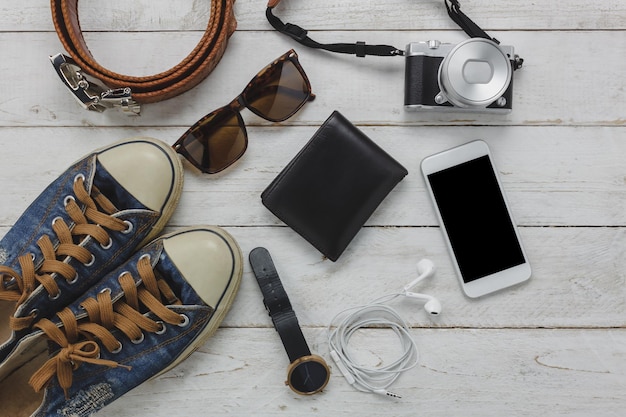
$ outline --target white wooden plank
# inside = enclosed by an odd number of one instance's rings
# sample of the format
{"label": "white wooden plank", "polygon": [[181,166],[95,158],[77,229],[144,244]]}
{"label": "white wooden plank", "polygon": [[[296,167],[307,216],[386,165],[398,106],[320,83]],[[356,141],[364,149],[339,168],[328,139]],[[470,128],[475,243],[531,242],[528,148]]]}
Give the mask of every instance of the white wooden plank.
{"label": "white wooden plank", "polygon": [[[379,30],[458,29],[448,16],[442,0],[425,1],[403,0],[376,1],[372,0],[348,0],[340,2],[329,0],[316,0],[312,2],[283,0],[274,12],[282,19],[314,30],[332,30],[343,29],[373,31]],[[462,10],[486,30],[514,30],[521,29],[544,30],[598,30],[626,28],[626,5],[623,0],[610,0],[599,3],[582,0],[569,1],[565,4],[548,0],[534,1],[514,0],[495,5],[491,0],[462,0]],[[100,1],[96,0],[80,0],[79,5],[79,16],[84,30],[105,31],[203,30],[210,12],[210,1],[179,0],[175,2],[156,2],[152,0],[136,0],[132,2],[121,0]],[[33,1],[4,0],[0,6],[0,27],[4,31],[53,31],[49,2]],[[235,0],[235,12],[240,30],[271,30],[264,15],[267,2],[258,0]]]}
{"label": "white wooden plank", "polygon": [[[317,0],[313,2],[291,1],[283,1],[276,8],[274,13],[284,21],[300,25],[311,30],[340,30],[344,29],[365,31],[378,30],[416,30],[453,29],[460,30],[448,16],[443,0],[422,1],[406,0],[377,1],[373,0],[349,0],[338,3],[330,0]],[[626,3],[622,1],[611,1],[599,3],[584,1],[570,1],[566,5],[547,0],[531,2],[520,0],[498,3],[488,0],[460,0],[461,10],[485,30],[554,30],[558,29],[591,30],[596,29],[603,30],[609,28],[622,29],[626,27]],[[259,8],[254,0],[237,1],[237,14],[246,26],[250,25],[255,29],[263,29],[263,19],[258,19]],[[248,5],[247,1],[252,1],[255,5]]]}
{"label": "white wooden plank", "polygon": [[[394,303],[412,325],[428,327],[465,327],[488,328],[517,327],[620,327],[626,326],[626,244],[626,231],[621,228],[522,228],[521,234],[533,271],[533,276],[527,284],[481,299],[470,299],[463,296],[440,232],[437,228],[363,228],[336,263],[324,259],[310,244],[288,228],[228,228],[239,242],[245,257],[255,246],[266,246],[271,253],[303,325],[326,326],[335,314],[347,307],[366,303],[380,296],[397,292],[416,277],[415,265],[422,258],[430,258],[437,267],[436,277],[415,289],[438,297],[446,311],[434,321],[425,313],[420,302],[410,299],[400,299]],[[258,287],[246,262],[244,282],[236,303],[236,312],[227,319],[226,326],[255,327],[272,323],[264,312]]]}
{"label": "white wooden plank", "polygon": [[[420,126],[361,126],[363,131],[408,169],[409,173],[374,213],[367,224],[387,226],[433,226],[438,225],[419,169],[420,161],[426,156],[477,138],[485,139],[491,147],[517,222],[526,226],[622,226],[626,224],[626,187],[623,158],[626,148],[622,128],[560,127],[476,127],[469,128]],[[277,225],[282,224],[261,204],[260,194],[306,143],[318,126],[250,127],[248,149],[241,161],[221,175],[205,175],[186,163],[186,179],[182,199],[171,223],[180,226],[197,223],[213,223],[238,226],[249,225]],[[124,138],[141,135],[153,136],[172,144],[187,128],[0,128],[0,161],[4,169],[0,171],[0,225],[11,225],[34,198],[75,160],[95,149]],[[356,112],[349,109],[342,114],[352,120]],[[244,119],[252,121],[251,112],[247,112]]]}
{"label": "white wooden plank", "polygon": [[[101,417],[135,414],[155,416],[239,415],[342,416],[413,416],[417,414],[436,416],[528,416],[621,417],[626,403],[624,395],[626,372],[623,359],[626,352],[626,332],[621,330],[586,331],[552,330],[416,330],[412,332],[421,354],[420,366],[403,374],[391,389],[403,397],[397,400],[359,392],[350,387],[332,362],[331,380],[323,393],[309,397],[299,396],[283,385],[288,361],[274,329],[220,329],[201,349],[172,371],[139,387],[97,414]],[[363,331],[351,346],[365,364],[378,365],[380,361],[392,359],[395,336],[382,330]],[[329,359],[324,329],[304,329],[311,349]]]}
{"label": "white wooden plank", "polygon": [[336,263],[327,260],[307,242],[290,229],[282,227],[226,227],[239,243],[245,259],[244,278],[232,311],[223,324],[228,327],[256,327],[270,326],[271,322],[264,309],[260,292],[249,266],[247,256],[254,247],[264,246],[270,251],[303,326],[326,326],[335,314],[347,307],[367,303],[380,296],[398,292],[417,276],[415,266],[421,258],[431,259],[438,270],[433,278],[417,287],[416,291],[430,294],[438,298],[443,306],[443,313],[433,321],[425,312],[420,302],[412,299],[398,299],[393,303],[411,325],[419,327],[529,328],[588,327],[626,327],[626,230],[619,228],[522,228],[521,234],[534,274],[528,283],[479,300],[463,297],[439,228],[363,228]]}
{"label": "white wooden plank", "polygon": [[[524,68],[515,74],[513,111],[508,115],[434,112],[414,113],[403,111],[404,58],[356,58],[298,47],[288,38],[269,32],[240,32],[233,37],[222,61],[208,79],[183,96],[146,106],[141,117],[131,119],[121,113],[109,112],[102,114],[83,111],[64,88],[52,69],[47,56],[62,50],[54,33],[4,34],[0,39],[0,49],[8,56],[20,56],[20,60],[7,59],[0,62],[2,99],[0,103],[0,126],[33,125],[130,125],[135,126],[190,125],[202,115],[228,102],[239,93],[254,74],[273,59],[293,47],[297,49],[318,98],[287,123],[320,124],[334,108],[350,110],[356,124],[534,125],[589,125],[624,126],[622,87],[626,82],[625,62],[622,57],[626,51],[626,37],[614,37],[613,32],[508,32],[502,40],[512,44],[526,60]],[[198,33],[91,34],[87,41],[99,61],[110,69],[132,75],[152,74],[175,65],[192,49],[199,37]],[[455,42],[465,39],[459,34],[451,32],[381,32],[369,35],[367,41],[377,40],[402,47],[406,42],[434,38]],[[353,32],[336,32],[332,34],[337,41],[355,41]],[[611,44],[609,49],[596,47]]]}

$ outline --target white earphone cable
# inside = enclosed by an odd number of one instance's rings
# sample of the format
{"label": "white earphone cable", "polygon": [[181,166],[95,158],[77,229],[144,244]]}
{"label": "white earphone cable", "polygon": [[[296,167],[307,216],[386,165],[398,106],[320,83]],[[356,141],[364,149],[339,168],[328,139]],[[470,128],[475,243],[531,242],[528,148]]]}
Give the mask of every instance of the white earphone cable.
{"label": "white earphone cable", "polygon": [[[328,330],[329,334],[328,340],[331,356],[348,382],[360,391],[401,398],[396,394],[386,390],[403,372],[413,368],[418,364],[419,356],[417,347],[410,333],[410,329],[408,325],[393,308],[384,303],[404,294],[391,294],[379,298],[366,305],[349,308],[340,312],[331,320]],[[358,363],[353,353],[349,348],[350,340],[359,330],[364,328],[389,328],[395,333],[399,340],[402,352],[398,358],[388,365],[376,367],[369,367]],[[342,318],[333,329],[332,324]]]}

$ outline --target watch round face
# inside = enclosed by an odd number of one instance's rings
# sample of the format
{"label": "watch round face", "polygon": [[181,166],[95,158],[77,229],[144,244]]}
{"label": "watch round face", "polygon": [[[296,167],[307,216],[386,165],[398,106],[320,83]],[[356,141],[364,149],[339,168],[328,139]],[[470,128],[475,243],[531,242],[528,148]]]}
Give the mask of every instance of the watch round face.
{"label": "watch round face", "polygon": [[327,384],[329,380],[330,374],[329,368],[324,359],[316,355],[310,355],[298,359],[291,364],[288,371],[288,377],[286,382],[292,390],[299,394],[303,394],[308,395],[316,393],[322,390]]}

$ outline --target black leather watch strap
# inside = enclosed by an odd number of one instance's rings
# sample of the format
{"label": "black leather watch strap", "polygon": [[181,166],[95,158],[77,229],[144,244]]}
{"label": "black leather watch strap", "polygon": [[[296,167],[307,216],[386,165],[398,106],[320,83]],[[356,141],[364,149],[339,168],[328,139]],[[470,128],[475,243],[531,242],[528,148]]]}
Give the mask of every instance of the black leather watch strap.
{"label": "black leather watch strap", "polygon": [[272,259],[267,249],[259,247],[252,250],[249,255],[249,260],[253,271],[259,285],[264,298],[263,302],[273,322],[275,328],[279,334],[291,363],[297,359],[311,354],[310,350],[299,325],[295,312],[293,310],[287,294],[282,284]]}

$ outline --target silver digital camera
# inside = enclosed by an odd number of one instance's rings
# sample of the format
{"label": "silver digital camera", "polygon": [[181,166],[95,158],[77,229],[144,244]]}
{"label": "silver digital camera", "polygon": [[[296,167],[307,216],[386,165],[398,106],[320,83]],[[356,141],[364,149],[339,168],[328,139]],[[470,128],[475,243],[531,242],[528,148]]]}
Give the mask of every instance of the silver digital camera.
{"label": "silver digital camera", "polygon": [[512,108],[512,74],[514,69],[521,65],[521,59],[514,55],[514,47],[499,45],[491,40],[483,38],[472,38],[458,44],[443,43],[435,40],[407,44],[405,55],[405,94],[404,105],[407,110],[459,110],[502,113],[509,113]]}

